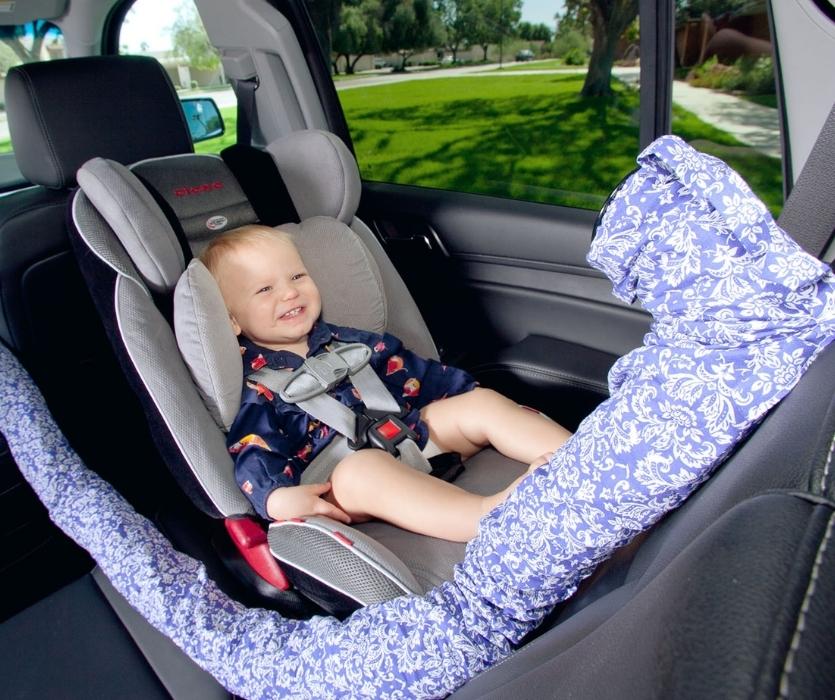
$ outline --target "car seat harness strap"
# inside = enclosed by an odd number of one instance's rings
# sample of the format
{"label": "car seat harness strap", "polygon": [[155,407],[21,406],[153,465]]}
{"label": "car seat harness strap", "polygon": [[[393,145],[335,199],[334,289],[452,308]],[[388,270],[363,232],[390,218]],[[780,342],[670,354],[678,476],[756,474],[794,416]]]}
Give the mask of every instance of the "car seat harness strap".
{"label": "car seat harness strap", "polygon": [[[362,343],[337,344],[329,351],[306,359],[300,367],[290,372],[263,367],[248,377],[275,392],[282,401],[296,405],[315,419],[321,421],[340,434],[345,439],[336,439],[312,461],[303,474],[303,483],[328,477],[335,465],[351,451],[371,447],[385,450],[413,468],[432,474],[432,467],[416,442],[418,435],[402,421],[403,410],[370,365],[371,349]],[[359,390],[365,408],[362,413],[357,413],[327,393],[347,379]]]}

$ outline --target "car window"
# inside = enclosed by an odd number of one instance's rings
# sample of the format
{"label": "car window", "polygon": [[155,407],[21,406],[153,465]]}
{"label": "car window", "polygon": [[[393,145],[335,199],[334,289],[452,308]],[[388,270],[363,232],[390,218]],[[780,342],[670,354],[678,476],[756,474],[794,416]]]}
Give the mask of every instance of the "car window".
{"label": "car window", "polygon": [[[0,83],[0,95],[5,95],[5,76],[12,67],[23,64],[66,57],[63,35],[57,26],[47,20],[38,20],[20,25],[0,25]],[[0,188],[20,185],[24,183],[12,155],[13,151],[8,128],[4,101],[0,103]]]}
{"label": "car window", "polygon": [[224,134],[195,144],[195,151],[199,153],[217,153],[236,141],[236,98],[226,77],[217,52],[211,44],[193,1],[187,0],[172,3],[168,0],[136,0],[124,15],[118,30],[119,53],[150,56],[158,60],[166,70],[180,98],[207,97],[214,100],[221,112],[225,129]]}
{"label": "car window", "polygon": [[[330,60],[334,82],[349,128],[364,180],[416,185],[596,209],[622,177],[633,168],[639,145],[640,26],[637,0],[603,3],[596,0],[567,0],[550,4],[529,0],[345,0],[335,3],[307,2],[323,50]],[[752,82],[760,80],[769,97],[737,96],[738,87],[697,89],[702,99],[691,101],[684,69],[678,72],[673,95],[674,131],[698,147],[730,159],[776,212],[782,203],[779,129],[767,128],[768,147],[739,134],[731,119],[740,103],[777,124],[770,58],[741,61]],[[723,22],[727,11],[754,13],[758,32],[765,17],[764,3],[727,0],[675,0],[678,20],[710,11]],[[718,107],[719,117],[705,108],[705,103],[724,101],[726,94],[734,108]],[[715,59],[699,56],[698,62],[687,56],[690,69]]]}
{"label": "car window", "polygon": [[638,149],[638,2],[625,2],[629,7],[611,20],[611,58],[593,53],[594,16],[583,3],[538,3],[527,0],[408,0],[342,0],[335,13],[323,4],[311,0],[307,3],[325,53],[329,56],[336,87],[350,131],[363,178],[597,209],[620,178],[633,167],[631,161]]}
{"label": "car window", "polygon": [[725,160],[742,175],[775,215],[781,211],[783,199],[783,175],[779,116],[774,68],[772,39],[765,0],[676,0],[675,58],[676,62],[673,89],[672,130],[697,148]]}

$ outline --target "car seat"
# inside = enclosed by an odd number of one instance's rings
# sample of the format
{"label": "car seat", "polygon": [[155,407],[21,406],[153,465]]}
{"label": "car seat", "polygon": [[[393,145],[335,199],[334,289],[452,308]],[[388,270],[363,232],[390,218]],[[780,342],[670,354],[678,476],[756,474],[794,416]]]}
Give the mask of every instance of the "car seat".
{"label": "car seat", "polygon": [[[463,557],[464,546],[404,532],[382,523],[371,523],[352,530],[321,517],[271,526],[270,547],[287,565],[280,571],[269,554],[263,526],[251,517],[253,511],[233,480],[232,462],[225,448],[223,428],[237,409],[241,384],[240,360],[218,379],[211,359],[202,370],[191,371],[180,357],[171,326],[173,289],[191,256],[200,251],[221,220],[229,228],[258,220],[269,225],[300,219],[294,226],[301,251],[322,288],[327,321],[394,332],[418,353],[437,358],[433,343],[413,301],[373,235],[354,215],[361,188],[355,161],[340,140],[323,132],[300,132],[270,145],[267,150],[279,169],[271,174],[257,153],[247,161],[274,179],[276,190],[289,192],[283,211],[274,205],[265,217],[258,195],[249,198],[238,179],[220,157],[182,153],[142,159],[128,170],[115,160],[96,159],[81,170],[82,191],[74,199],[72,212],[81,267],[123,367],[142,402],[159,449],[184,491],[205,513],[223,520],[245,560],[279,590],[289,590],[288,572],[294,584],[331,613],[409,592],[423,592],[450,575],[453,565]],[[485,493],[499,489],[520,473],[524,467],[487,449],[470,461],[460,486]],[[192,265],[183,285],[183,295],[195,308],[192,340],[213,332],[205,316],[204,298]],[[191,374],[215,383],[222,401],[203,405],[208,392],[195,386]],[[40,99],[58,99],[54,92],[42,93],[35,75],[30,91]],[[132,76],[135,61],[109,60]],[[181,131],[185,128],[180,115],[163,128]],[[279,606],[287,602],[286,596],[271,590]],[[220,346],[209,340],[196,355]],[[171,102],[177,98],[165,80]],[[117,100],[100,92],[98,98]]]}

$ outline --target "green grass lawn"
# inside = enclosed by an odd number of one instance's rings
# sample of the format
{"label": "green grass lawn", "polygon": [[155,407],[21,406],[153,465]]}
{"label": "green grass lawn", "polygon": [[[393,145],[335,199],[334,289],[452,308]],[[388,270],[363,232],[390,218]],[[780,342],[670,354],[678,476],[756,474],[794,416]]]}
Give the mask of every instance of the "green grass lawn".
{"label": "green grass lawn", "polygon": [[[594,209],[600,207],[614,186],[634,167],[638,146],[638,93],[619,85],[613,98],[584,98],[579,96],[583,75],[524,75],[513,78],[471,77],[443,78],[354,89],[340,93],[363,177],[367,179],[510,197]],[[734,138],[675,107],[675,132],[697,147],[726,159],[745,177],[773,211],[779,211],[782,196],[780,162],[746,148]]]}
{"label": "green grass lawn", "polygon": [[492,70],[515,71],[549,70],[562,69],[579,69],[583,66],[568,66],[560,59],[550,59],[550,60],[527,62],[507,62],[501,69],[497,68]]}

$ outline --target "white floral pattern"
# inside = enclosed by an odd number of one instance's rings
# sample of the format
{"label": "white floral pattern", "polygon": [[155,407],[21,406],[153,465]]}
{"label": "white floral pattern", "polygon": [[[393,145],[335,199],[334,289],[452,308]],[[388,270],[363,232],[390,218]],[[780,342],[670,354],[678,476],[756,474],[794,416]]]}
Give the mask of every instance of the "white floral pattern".
{"label": "white floral pattern", "polygon": [[602,215],[588,260],[614,280],[615,295],[629,302],[637,298],[655,317],[644,345],[619,360],[610,373],[611,397],[586,419],[565,446],[524,481],[508,500],[484,519],[453,579],[422,597],[405,597],[360,610],[343,622],[327,617],[295,622],[268,611],[247,608],[227,598],[207,577],[201,563],[175,551],[156,529],[79,460],[56,427],[34,385],[9,352],[0,348],[0,426],[20,467],[60,527],[90,552],[117,588],[149,620],[234,693],[250,698],[442,697],[500,659],[558,603],[570,596],[599,562],[680,503],[725,459],[734,446],[796,383],[810,362],[835,337],[835,280],[827,267],[806,254],[780,230],[740,178],[719,160],[698,153],[675,137],[662,137],[639,156],[640,169],[623,183]]}

